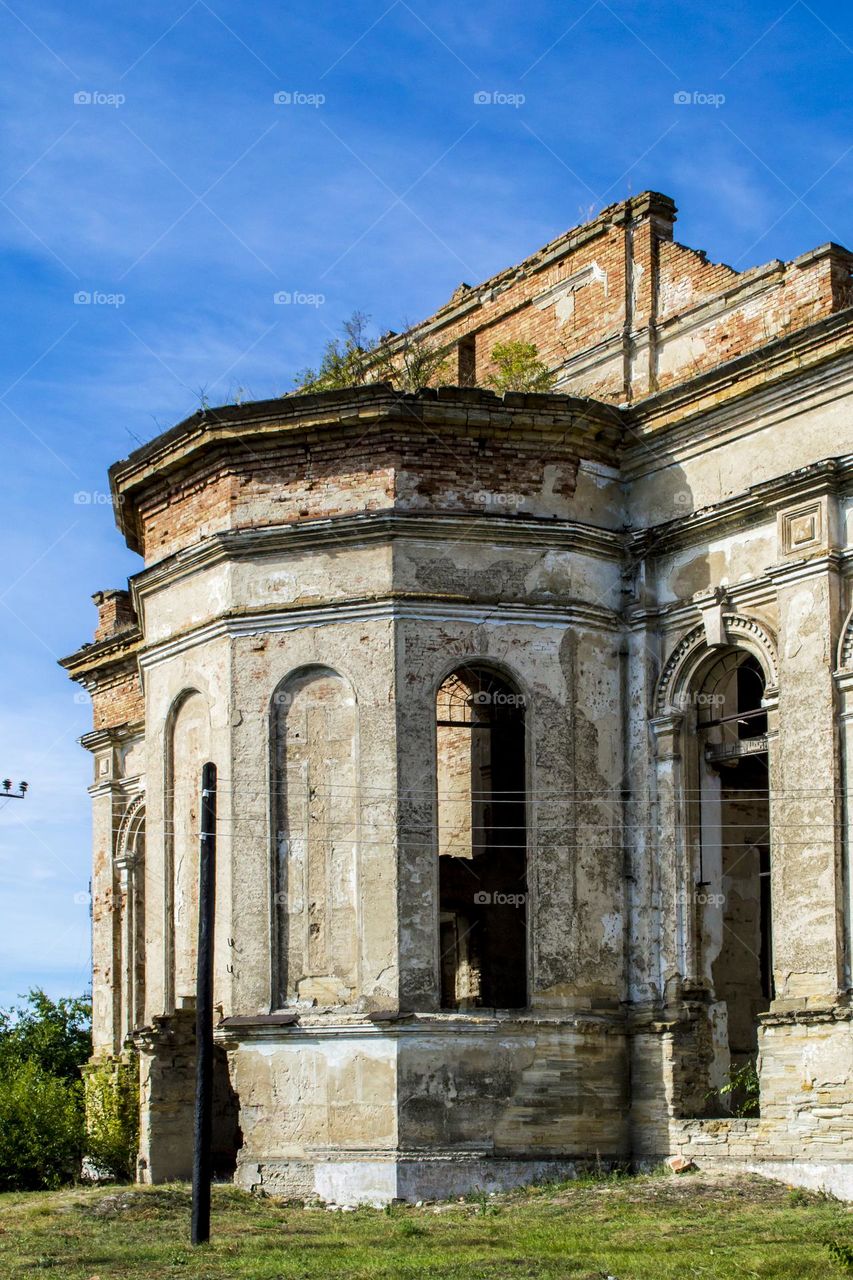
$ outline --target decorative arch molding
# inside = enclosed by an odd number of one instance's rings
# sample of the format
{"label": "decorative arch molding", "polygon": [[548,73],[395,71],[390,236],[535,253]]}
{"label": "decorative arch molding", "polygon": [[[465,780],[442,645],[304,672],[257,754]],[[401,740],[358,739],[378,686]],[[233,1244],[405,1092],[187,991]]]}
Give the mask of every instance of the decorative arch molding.
{"label": "decorative arch molding", "polygon": [[[685,634],[675,647],[666,662],[658,683],[655,700],[655,717],[678,714],[681,710],[680,696],[690,685],[703,662],[717,651],[718,646],[708,646],[705,625],[700,623]],[[734,613],[725,613],[723,617],[724,631],[729,645],[749,651],[759,660],[765,675],[767,696],[772,697],[778,689],[779,673],[776,638],[766,626],[754,618]]]}
{"label": "decorative arch molding", "polygon": [[346,685],[352,697],[354,706],[358,706],[359,701],[357,689],[348,672],[320,661],[304,663],[290,670],[278,681],[273,690],[270,703],[270,714],[274,718],[280,707],[289,705],[290,697],[289,690],[297,688],[315,679],[330,677],[336,678]]}
{"label": "decorative arch molding", "polygon": [[851,608],[846,617],[842,628],[837,651],[837,670],[842,671],[849,671],[853,666],[853,608]]}
{"label": "decorative arch molding", "polygon": [[114,856],[116,863],[124,862],[136,856],[135,843],[141,828],[145,821],[145,792],[138,794],[131,800],[120,821],[116,841]]}
{"label": "decorative arch molding", "polygon": [[457,672],[472,669],[482,670],[509,684],[523,699],[523,705],[528,711],[532,704],[531,692],[527,683],[513,666],[503,658],[473,651],[461,655],[457,654],[447,660],[439,669],[438,676],[434,679],[431,694],[433,704],[447,678]]}

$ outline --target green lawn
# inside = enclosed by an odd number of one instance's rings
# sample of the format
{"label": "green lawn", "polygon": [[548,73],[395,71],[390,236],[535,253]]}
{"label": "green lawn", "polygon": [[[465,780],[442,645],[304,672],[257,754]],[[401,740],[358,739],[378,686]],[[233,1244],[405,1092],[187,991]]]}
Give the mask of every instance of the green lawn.
{"label": "green lawn", "polygon": [[212,1244],[194,1250],[188,1243],[190,1197],[186,1187],[72,1189],[53,1193],[0,1195],[0,1275],[4,1278],[49,1273],[62,1280],[147,1280],[182,1277],[276,1280],[280,1277],[447,1277],[457,1280],[570,1276],[574,1280],[650,1280],[758,1277],[825,1280],[853,1274],[853,1209],[752,1177],[696,1174],[626,1177],[529,1189],[504,1196],[389,1210],[329,1211],[250,1196],[229,1187],[215,1187]]}

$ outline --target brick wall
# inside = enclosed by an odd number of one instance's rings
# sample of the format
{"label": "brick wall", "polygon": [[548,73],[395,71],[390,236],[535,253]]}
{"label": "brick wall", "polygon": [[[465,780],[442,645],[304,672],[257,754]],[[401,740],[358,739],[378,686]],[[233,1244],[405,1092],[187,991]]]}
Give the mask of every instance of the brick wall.
{"label": "brick wall", "polygon": [[693,376],[851,304],[850,274],[853,256],[839,246],[826,245],[787,263],[776,261],[742,272],[672,240],[675,207],[668,197],[649,191],[603,210],[593,221],[566,233],[523,262],[476,287],[460,286],[448,303],[414,330],[440,344],[473,343],[476,382],[485,386],[494,368],[490,353],[497,343],[517,340],[536,343],[541,360],[557,374],[559,390],[619,402],[635,399]]}

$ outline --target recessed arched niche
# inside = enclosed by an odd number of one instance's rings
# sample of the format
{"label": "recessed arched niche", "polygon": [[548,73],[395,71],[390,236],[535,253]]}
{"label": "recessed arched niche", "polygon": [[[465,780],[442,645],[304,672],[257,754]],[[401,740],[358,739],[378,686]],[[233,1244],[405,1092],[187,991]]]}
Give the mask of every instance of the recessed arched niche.
{"label": "recessed arched niche", "polygon": [[355,694],[347,679],[329,667],[314,666],[292,673],[276,688],[271,715],[271,779],[273,802],[273,1003],[279,1007],[301,1003],[328,1006],[351,1005],[359,995],[358,714]]}
{"label": "recessed arched niche", "polygon": [[169,868],[167,890],[170,896],[171,940],[171,981],[174,1003],[177,1008],[190,1007],[195,1001],[196,981],[201,780],[202,767],[210,758],[211,744],[210,719],[206,698],[195,689],[183,694],[176,703],[170,717],[167,740],[166,838]]}

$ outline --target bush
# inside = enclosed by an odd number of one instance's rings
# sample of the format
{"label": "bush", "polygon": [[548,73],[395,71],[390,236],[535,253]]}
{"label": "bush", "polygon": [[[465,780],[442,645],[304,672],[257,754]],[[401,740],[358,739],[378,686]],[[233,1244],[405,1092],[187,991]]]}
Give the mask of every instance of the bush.
{"label": "bush", "polygon": [[546,365],[538,357],[537,344],[519,341],[511,341],[497,344],[491,350],[491,360],[496,369],[486,380],[487,385],[499,393],[508,391],[545,393],[551,391],[553,384],[553,377]]}
{"label": "bush", "polygon": [[134,1177],[138,1145],[138,1061],[135,1056],[127,1060],[110,1059],[84,1068],[85,1107],[86,1113],[86,1150],[98,1171],[119,1180],[128,1180]]}
{"label": "bush", "polygon": [[13,1065],[0,1080],[0,1190],[25,1190],[54,1189],[73,1179],[78,1174],[84,1146],[82,1083],[49,1074],[35,1058]]}
{"label": "bush", "polygon": [[79,1173],[85,1139],[81,1066],[91,1054],[90,1005],[86,999],[61,999],[54,1002],[40,989],[31,990],[23,1007],[0,1011],[0,1190],[53,1189],[74,1179]]}

